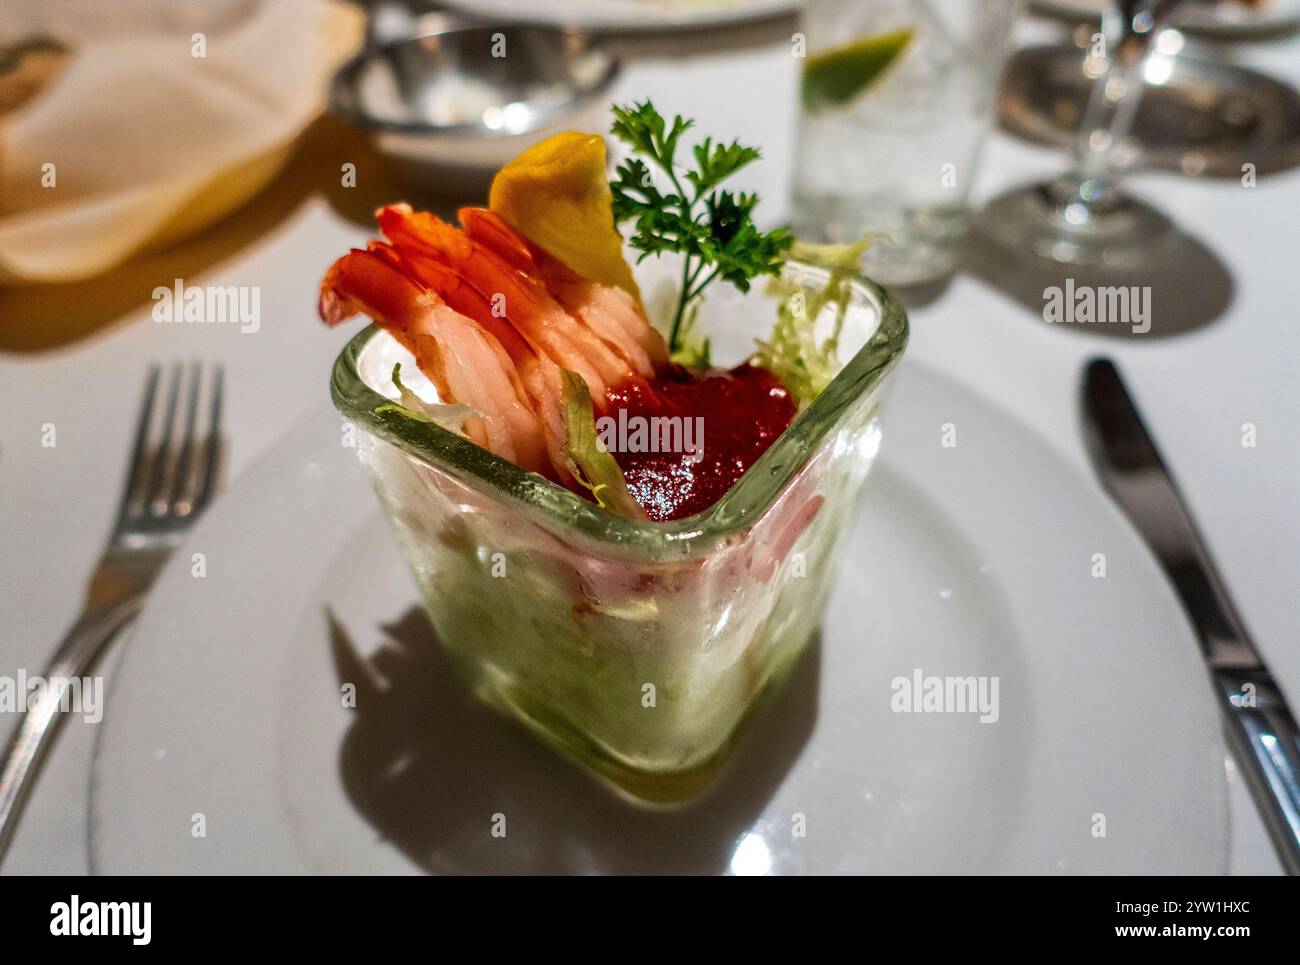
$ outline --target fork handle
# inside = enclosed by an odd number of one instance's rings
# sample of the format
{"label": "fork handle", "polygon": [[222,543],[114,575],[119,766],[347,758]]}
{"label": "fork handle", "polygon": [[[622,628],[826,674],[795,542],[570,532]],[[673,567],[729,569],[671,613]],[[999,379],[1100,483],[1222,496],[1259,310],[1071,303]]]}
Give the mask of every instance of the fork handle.
{"label": "fork handle", "polygon": [[48,748],[53,742],[63,715],[59,710],[70,679],[86,673],[106,646],[120,630],[136,616],[143,601],[143,594],[133,593],[114,602],[86,610],[77,621],[62,642],[46,674],[46,685],[38,701],[24,712],[6,748],[0,773],[0,863],[7,852],[23,807]]}

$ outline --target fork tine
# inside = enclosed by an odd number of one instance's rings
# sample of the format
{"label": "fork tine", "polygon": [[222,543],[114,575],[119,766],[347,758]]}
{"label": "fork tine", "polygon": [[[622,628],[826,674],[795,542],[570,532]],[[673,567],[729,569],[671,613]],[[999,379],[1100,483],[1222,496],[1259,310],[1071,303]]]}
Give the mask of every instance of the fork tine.
{"label": "fork tine", "polygon": [[134,506],[143,502],[143,486],[151,464],[146,446],[154,403],[162,367],[155,363],[148,370],[145,382],[145,390],[140,409],[127,482],[119,507],[119,521],[127,518],[132,514]]}
{"label": "fork tine", "polygon": [[162,516],[167,509],[164,493],[175,456],[172,446],[181,378],[181,366],[177,363],[171,367],[162,417],[162,433],[154,458],[145,500],[145,507],[153,516]]}
{"label": "fork tine", "polygon": [[197,483],[194,477],[195,449],[194,433],[200,392],[202,384],[202,367],[196,360],[189,368],[189,385],[179,452],[176,459],[174,478],[169,499],[170,512],[178,516],[186,516],[191,512]]}
{"label": "fork tine", "polygon": [[199,483],[191,508],[191,512],[198,512],[206,505],[216,485],[222,455],[220,429],[224,374],[223,368],[218,364],[213,371],[208,433],[201,451],[201,455],[196,473]]}

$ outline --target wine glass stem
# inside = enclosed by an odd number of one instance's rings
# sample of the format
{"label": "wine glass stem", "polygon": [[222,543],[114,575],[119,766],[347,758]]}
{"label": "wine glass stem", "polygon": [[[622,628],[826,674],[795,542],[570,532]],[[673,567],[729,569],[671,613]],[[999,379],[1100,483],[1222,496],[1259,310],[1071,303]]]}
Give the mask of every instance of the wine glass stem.
{"label": "wine glass stem", "polygon": [[1094,83],[1075,145],[1071,197],[1067,203],[1090,209],[1103,204],[1115,195],[1115,153],[1131,132],[1143,92],[1142,71],[1153,37],[1180,0],[1119,0],[1120,28],[1112,53],[1107,55],[1105,68]]}

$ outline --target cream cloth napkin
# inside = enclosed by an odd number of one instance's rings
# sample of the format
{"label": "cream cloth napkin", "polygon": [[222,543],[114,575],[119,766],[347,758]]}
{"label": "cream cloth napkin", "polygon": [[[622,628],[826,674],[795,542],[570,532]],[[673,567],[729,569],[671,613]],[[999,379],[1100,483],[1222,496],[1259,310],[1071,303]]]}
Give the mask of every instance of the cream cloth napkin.
{"label": "cream cloth napkin", "polygon": [[45,88],[0,121],[0,285],[77,280],[103,273],[138,251],[170,243],[205,226],[246,201],[272,178],[289,155],[296,136],[323,110],[330,76],[339,63],[360,45],[363,29],[362,11],[329,0],[5,0],[0,16],[0,45],[10,46],[36,35],[55,38],[72,52],[68,61]]}

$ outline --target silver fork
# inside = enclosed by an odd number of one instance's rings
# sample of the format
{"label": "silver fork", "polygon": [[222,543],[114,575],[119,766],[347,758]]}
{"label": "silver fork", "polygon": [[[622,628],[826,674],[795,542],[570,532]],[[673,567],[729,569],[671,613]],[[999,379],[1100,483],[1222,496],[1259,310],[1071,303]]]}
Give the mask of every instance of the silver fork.
{"label": "silver fork", "polygon": [[[35,703],[26,709],[7,746],[0,774],[0,862],[7,851],[24,803],[61,720],[60,708],[73,692],[70,681],[87,673],[115,635],[138,614],[146,593],[171,553],[210,498],[216,483],[220,459],[219,430],[224,372],[217,365],[207,377],[197,361],[186,371],[180,363],[172,366],[164,393],[160,394],[161,368],[154,364],[148,373],[127,483],[112,534],[88,585],[84,609],[54,655],[45,675],[46,684]],[[196,436],[202,400],[206,394],[206,435]],[[183,416],[179,413],[182,393],[186,399]]]}

